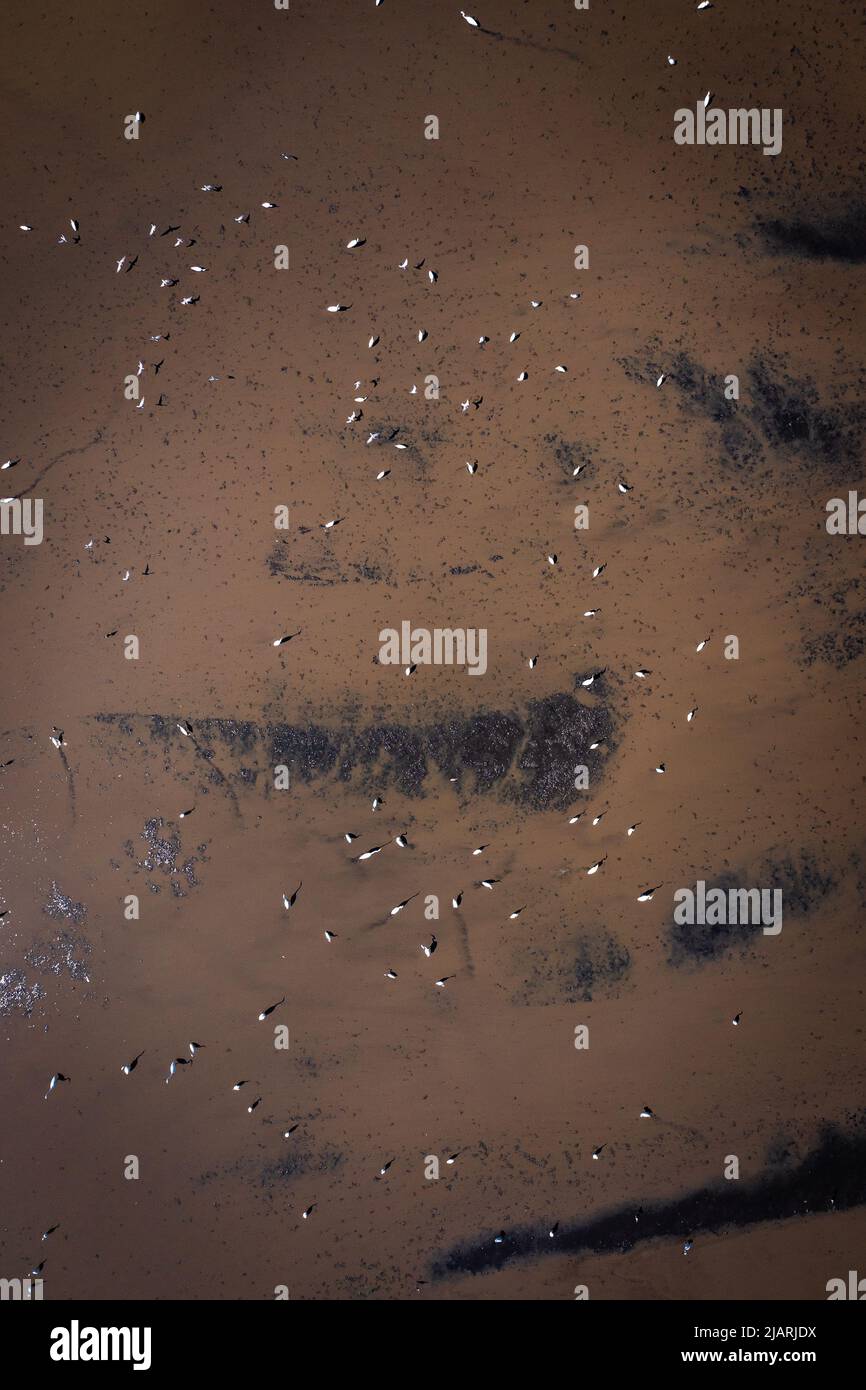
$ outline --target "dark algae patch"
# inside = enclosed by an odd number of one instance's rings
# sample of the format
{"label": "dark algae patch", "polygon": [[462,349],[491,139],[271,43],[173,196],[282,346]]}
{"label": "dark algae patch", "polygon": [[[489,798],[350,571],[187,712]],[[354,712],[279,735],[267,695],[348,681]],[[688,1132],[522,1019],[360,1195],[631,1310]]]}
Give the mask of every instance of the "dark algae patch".
{"label": "dark algae patch", "polygon": [[612,741],[612,722],[609,714],[603,705],[585,705],[569,694],[556,694],[530,704],[526,724],[526,737],[517,765],[525,779],[517,798],[534,809],[564,809],[574,801],[574,769],[578,762],[589,767],[590,785],[597,786],[603,764],[596,752],[590,752],[590,744],[598,740],[610,748]]}
{"label": "dark algae patch", "polygon": [[780,356],[767,352],[754,354],[740,380],[738,401],[726,400],[724,375],[712,373],[686,353],[663,354],[653,341],[646,345],[644,358],[630,357],[617,359],[629,380],[652,387],[659,373],[666,373],[665,389],[675,388],[681,409],[718,426],[722,449],[720,457],[727,466],[751,472],[758,467],[767,448],[782,456],[788,469],[793,458],[801,469],[820,469],[830,481],[838,478],[840,487],[851,480],[851,469],[858,466],[860,442],[866,420],[866,408],[861,403],[844,401],[839,394],[829,401],[810,378],[793,376]]}
{"label": "dark algae patch", "polygon": [[[244,755],[246,765],[237,779],[246,787],[257,770],[248,764],[260,747],[269,767],[283,764],[306,784],[333,774],[347,783],[358,773],[369,779],[374,773],[379,789],[392,785],[407,796],[421,796],[432,769],[455,781],[457,791],[484,795],[497,791],[529,810],[564,809],[575,801],[574,769],[577,762],[588,766],[595,785],[602,775],[603,761],[589,747],[594,741],[611,748],[613,723],[609,710],[602,703],[586,704],[565,691],[530,703],[524,713],[491,711],[455,716],[418,728],[397,722],[340,727],[318,723],[302,725],[283,723],[263,725],[230,720],[196,719],[195,732],[198,742],[218,742]],[[130,736],[135,719],[149,722],[152,739],[169,741],[175,737],[178,716],[105,714],[98,717]],[[152,835],[151,848],[157,864],[165,854],[177,856],[177,847]]]}
{"label": "dark algae patch", "polygon": [[748,390],[752,418],[768,444],[779,450],[800,452],[832,469],[834,465],[841,464],[846,469],[857,461],[860,437],[866,413],[862,406],[830,405],[822,401],[817,387],[808,379],[796,379],[786,372],[781,362],[767,356],[754,358],[749,370]]}
{"label": "dark algae patch", "polygon": [[508,1231],[501,1245],[494,1244],[494,1231],[476,1241],[460,1244],[443,1253],[431,1266],[431,1277],[438,1281],[455,1275],[487,1273],[512,1260],[532,1260],[544,1255],[625,1253],[652,1240],[691,1238],[824,1212],[843,1211],[866,1204],[866,1131],[862,1124],[848,1133],[828,1124],[815,1147],[798,1163],[780,1168],[777,1164],[767,1168],[753,1183],[723,1181],[668,1200],[631,1204],[567,1225],[561,1223],[554,1240],[548,1236],[549,1225]]}
{"label": "dark algae patch", "polygon": [[[677,967],[706,964],[737,950],[744,954],[762,935],[762,925],[753,923],[726,922],[717,924],[703,923],[680,923],[672,921],[669,930],[669,964]],[[746,879],[726,873],[706,880],[708,890],[718,888],[727,894],[746,885]]]}
{"label": "dark algae patch", "polygon": [[[557,474],[564,483],[572,484],[575,468],[579,466],[584,468],[594,459],[594,450],[588,443],[578,440],[570,441],[557,434],[547,434],[544,438],[544,445],[551,451]],[[538,466],[546,471],[548,466],[546,460]]]}
{"label": "dark algae patch", "polygon": [[228,1179],[241,1179],[250,1191],[268,1201],[285,1202],[287,1187],[293,1179],[303,1176],[324,1175],[337,1171],[345,1162],[345,1156],[328,1144],[318,1151],[301,1144],[288,1149],[283,1157],[260,1165],[250,1158],[243,1157],[212,1170],[200,1174],[194,1181],[200,1187]]}
{"label": "dark algae patch", "polygon": [[669,374],[691,407],[698,413],[718,423],[730,421],[737,415],[738,403],[724,397],[724,380],[715,374],[711,374],[685,352],[680,352],[674,357]]}
{"label": "dark algae patch", "polygon": [[628,975],[631,965],[631,958],[628,949],[607,931],[601,928],[596,934],[584,933],[577,939],[576,946],[572,988],[568,994],[583,1002],[591,1002],[595,994],[611,992]]}
{"label": "dark algae patch", "polygon": [[788,856],[766,861],[759,870],[760,882],[764,884],[769,883],[782,890],[784,913],[791,916],[806,915],[821,905],[838,884],[830,872],[821,869],[812,854],[804,853],[796,860]]}
{"label": "dark algae patch", "polygon": [[431,758],[446,777],[455,777],[460,787],[467,775],[474,780],[475,791],[486,793],[504,777],[513,761],[526,730],[516,716],[502,713],[482,713],[466,719],[456,717],[433,727],[428,733],[428,745]]}
{"label": "dark algae patch", "polygon": [[366,561],[352,563],[343,570],[334,556],[324,550],[315,558],[307,560],[295,559],[286,541],[277,537],[267,557],[267,567],[271,576],[303,584],[322,587],[351,583],[378,583],[391,582],[390,575],[384,572],[379,564]]}
{"label": "dark algae patch", "polygon": [[[821,905],[837,886],[836,879],[827,871],[821,869],[812,853],[803,850],[798,856],[782,853],[779,858],[769,858],[756,868],[744,869],[735,875],[728,872],[705,880],[707,894],[712,889],[721,889],[727,896],[732,890],[757,889],[781,890],[783,925],[786,918],[807,915]],[[680,923],[672,920],[669,929],[669,946],[668,963],[675,967],[702,965],[715,961],[734,951],[744,954],[763,937],[763,924],[754,922]],[[695,884],[681,885],[693,889]]]}
{"label": "dark algae patch", "polygon": [[866,611],[847,615],[843,620],[843,630],[826,632],[819,635],[806,638],[802,644],[801,665],[808,667],[818,662],[827,664],[840,671],[851,662],[859,658],[866,650]]}
{"label": "dark algae patch", "polygon": [[582,930],[569,939],[565,928],[563,944],[558,947],[548,940],[543,947],[530,945],[520,951],[516,959],[525,978],[524,988],[514,994],[514,1004],[534,1006],[559,1005],[581,1002],[587,1003],[599,998],[615,997],[631,972],[631,955],[626,946],[602,926],[591,930]]}

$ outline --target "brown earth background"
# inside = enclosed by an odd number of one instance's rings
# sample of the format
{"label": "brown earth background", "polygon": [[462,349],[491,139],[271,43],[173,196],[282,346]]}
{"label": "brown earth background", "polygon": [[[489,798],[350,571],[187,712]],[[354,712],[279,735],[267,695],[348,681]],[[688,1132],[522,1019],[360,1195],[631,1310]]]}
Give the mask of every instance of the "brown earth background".
{"label": "brown earth background", "polygon": [[[281,1284],[297,1299],[571,1299],[578,1283],[599,1299],[813,1299],[865,1259],[862,677],[866,636],[861,539],[826,534],[825,502],[863,484],[862,8],[788,3],[553,3],[482,0],[474,33],[452,3],[295,0],[284,14],[264,0],[45,7],[9,0],[3,66],[3,458],[19,458],[0,491],[45,499],[45,543],[0,539],[3,616],[0,993],[5,1063],[0,1084],[0,1276],[22,1276],[44,1258],[45,1298],[270,1299]],[[687,938],[672,929],[672,892],[697,880],[785,890],[781,935]],[[672,114],[710,91],[717,106],[782,108],[784,149],[675,146]],[[377,664],[380,628],[486,627],[488,672]],[[168,1065],[193,1039],[205,1047],[165,1085]],[[141,359],[143,409],[123,397]],[[587,762],[590,792],[574,792],[570,768]],[[144,112],[138,141],[123,139],[124,116]],[[723,400],[726,374],[739,374],[740,402]],[[275,1050],[272,1024],[289,1025],[291,1048]],[[574,530],[574,504],[590,505],[589,531]],[[290,790],[273,789],[278,761],[291,767]],[[140,660],[123,659],[125,635],[139,636]],[[740,1182],[722,1178],[729,1154],[740,1158]],[[290,530],[274,530],[277,505],[290,506]]]}

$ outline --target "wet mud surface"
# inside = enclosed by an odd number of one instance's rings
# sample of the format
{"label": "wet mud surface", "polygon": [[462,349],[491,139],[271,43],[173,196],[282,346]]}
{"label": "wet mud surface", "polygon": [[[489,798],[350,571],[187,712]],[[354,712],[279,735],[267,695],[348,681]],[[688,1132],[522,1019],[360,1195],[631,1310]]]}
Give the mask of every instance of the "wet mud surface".
{"label": "wet mud surface", "polygon": [[[859,17],[846,7],[625,5],[577,10],[494,0],[476,34],[452,11],[418,1],[257,6],[154,0],[136,28],[107,0],[75,6],[60,24],[13,0],[6,23],[0,298],[8,331],[3,494],[45,501],[43,544],[0,536],[4,674],[0,696],[0,1021],[3,1039],[0,1276],[19,1277],[44,1258],[45,1299],[270,1299],[283,1283],[293,1299],[572,1299],[579,1283],[596,1299],[814,1299],[862,1261],[866,1229],[863,1122],[863,537],[827,534],[826,502],[865,487]],[[710,88],[720,105],[783,108],[783,151],[675,146],[672,113]],[[783,890],[783,929],[676,924],[673,892],[697,884]],[[402,624],[487,631],[487,671],[382,663],[380,632]],[[146,112],[138,142],[123,139],[124,115]],[[141,383],[142,409],[123,396],[129,374]]]}
{"label": "wet mud surface", "polygon": [[781,1172],[766,1171],[750,1184],[737,1187],[730,1183],[686,1194],[671,1203],[657,1202],[648,1205],[600,1214],[595,1219],[574,1225],[559,1224],[553,1236],[549,1231],[509,1231],[497,1245],[495,1238],[450,1251],[432,1265],[433,1278],[442,1279],[454,1273],[482,1273],[513,1260],[535,1260],[545,1255],[626,1252],[645,1241],[676,1239],[683,1241],[707,1234],[717,1236],[728,1229],[846,1210],[866,1202],[866,1181],[863,1177],[866,1143],[862,1131],[854,1133],[827,1132],[813,1150]]}

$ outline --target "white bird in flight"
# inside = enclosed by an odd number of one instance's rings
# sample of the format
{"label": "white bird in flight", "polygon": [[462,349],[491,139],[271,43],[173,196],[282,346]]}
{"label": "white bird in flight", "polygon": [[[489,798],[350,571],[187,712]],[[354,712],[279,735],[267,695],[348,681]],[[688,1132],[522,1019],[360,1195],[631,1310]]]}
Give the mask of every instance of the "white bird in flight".
{"label": "white bird in flight", "polygon": [[302,884],[302,880],[289,898],[284,892],[282,895],[282,903],[286,911],[290,910],[296,903]]}
{"label": "white bird in flight", "polygon": [[278,1008],[285,1003],[286,998],[284,995],[280,1000],[269,1006],[259,1013],[258,1017],[258,1021],[264,1021]]}
{"label": "white bird in flight", "polygon": [[397,915],[416,897],[420,895],[416,893],[411,895],[409,899],[404,900],[391,909],[390,914],[392,916]]}
{"label": "white bird in flight", "polygon": [[375,846],[370,849],[357,856],[357,862],[362,862],[382,852],[383,846]]}
{"label": "white bird in flight", "polygon": [[652,888],[644,889],[637,898],[637,902],[644,902],[651,901],[655,893],[662,885],[657,885]]}

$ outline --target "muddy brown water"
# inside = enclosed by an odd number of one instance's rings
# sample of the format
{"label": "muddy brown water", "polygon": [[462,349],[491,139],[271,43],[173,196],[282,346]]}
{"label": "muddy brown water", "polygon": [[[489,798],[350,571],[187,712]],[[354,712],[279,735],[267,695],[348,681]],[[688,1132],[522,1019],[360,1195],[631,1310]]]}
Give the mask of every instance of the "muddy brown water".
{"label": "muddy brown water", "polygon": [[[4,65],[4,404],[5,494],[44,498],[44,544],[3,535],[2,832],[2,1276],[22,1275],[43,1257],[46,1298],[270,1298],[280,1283],[299,1299],[563,1299],[584,1283],[596,1298],[815,1298],[864,1258],[863,1131],[862,538],[827,535],[824,503],[863,483],[859,44],[854,14],[729,2],[700,15],[673,3],[595,9],[485,2],[479,36],[449,6],[403,5],[151,5],[135,26],[103,0],[52,18],[11,0]],[[699,880],[785,890],[783,932],[710,937],[672,929],[672,890]],[[784,150],[675,147],[672,112],[710,88],[719,104],[783,108]],[[488,671],[378,665],[379,630],[401,624],[487,628]],[[592,769],[588,795],[568,783],[573,752]],[[167,1065],[194,1040],[205,1046],[166,1086]],[[122,393],[142,358],[142,411]],[[122,139],[123,116],[145,112],[138,142]],[[729,372],[740,375],[739,403],[720,395]],[[590,505],[589,531],[574,530],[574,504]],[[274,245],[290,247],[290,270],[273,269]],[[290,790],[272,785],[280,758],[290,767]],[[590,269],[572,268],[577,243],[590,246]],[[74,216],[81,244],[55,244]],[[289,1027],[290,1048],[275,1050],[273,1024]],[[140,920],[124,920],[126,895],[140,897]],[[290,506],[290,530],[273,529],[278,504]],[[740,1161],[739,1185],[722,1178],[730,1154]]]}

